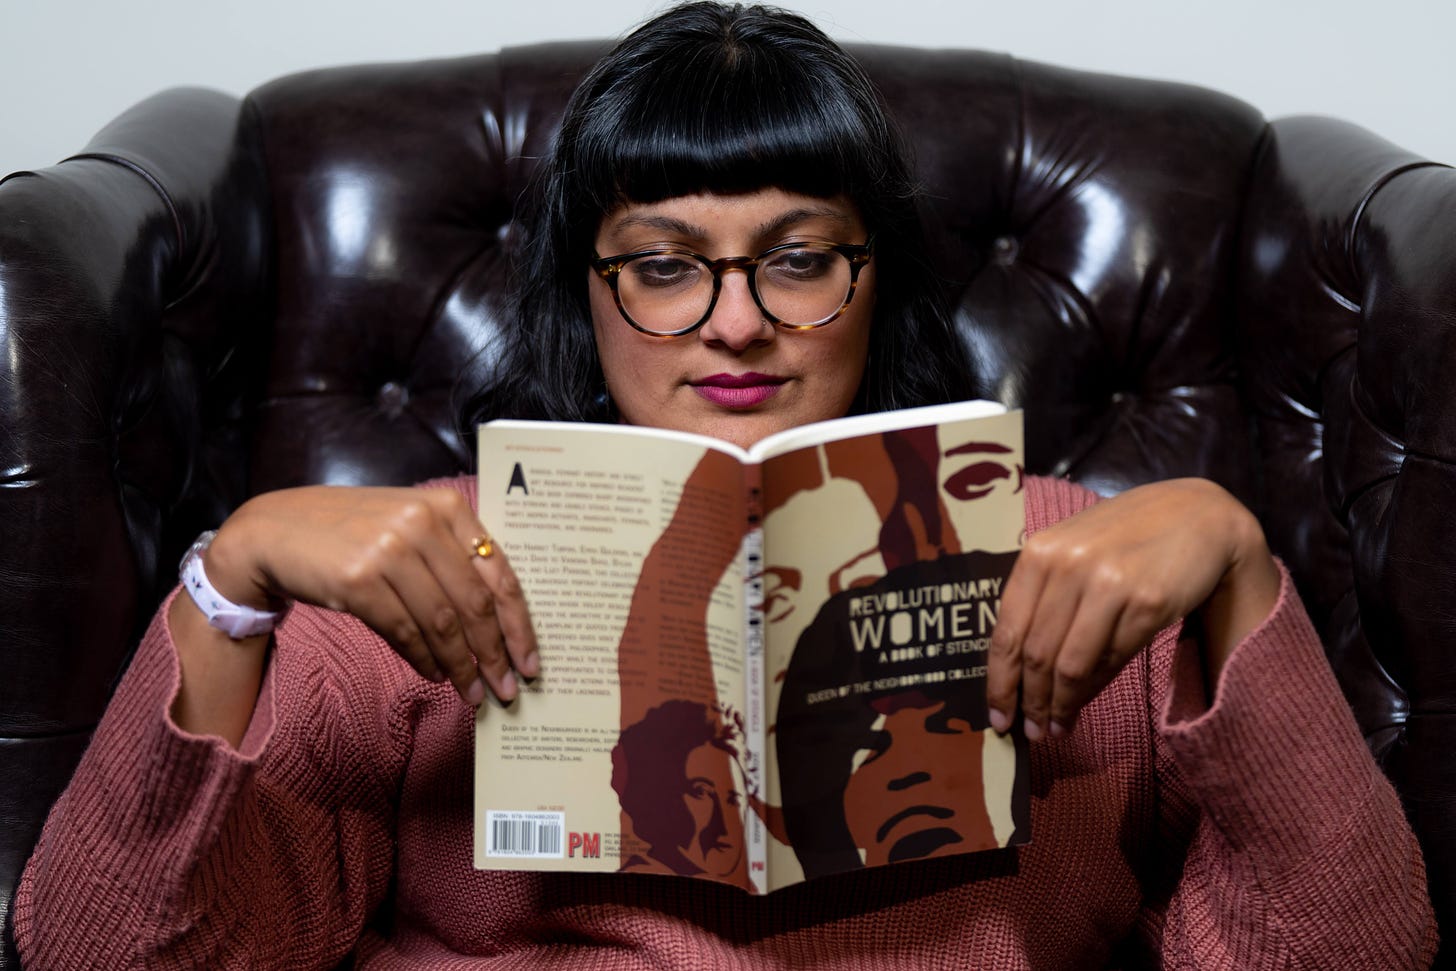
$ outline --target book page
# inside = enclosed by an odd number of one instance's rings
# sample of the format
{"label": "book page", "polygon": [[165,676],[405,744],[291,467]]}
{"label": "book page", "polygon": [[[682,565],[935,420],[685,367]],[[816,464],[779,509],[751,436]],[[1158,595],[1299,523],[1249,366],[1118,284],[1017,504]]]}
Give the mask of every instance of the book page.
{"label": "book page", "polygon": [[985,661],[1003,584],[1023,539],[1021,415],[1012,413],[833,440],[776,455],[762,465],[764,523],[763,590],[767,658],[768,800],[778,824],[768,852],[773,888],[840,870],[997,847],[1026,840],[1029,820],[1025,744],[989,731],[985,699]]}
{"label": "book page", "polygon": [[476,866],[483,869],[554,869],[681,873],[750,886],[748,792],[757,789],[761,761],[744,740],[743,547],[748,519],[742,469],[736,458],[698,442],[620,434],[602,426],[504,422],[481,426],[480,515],[521,579],[541,646],[542,674],[508,710],[488,703],[479,708],[476,725]]}

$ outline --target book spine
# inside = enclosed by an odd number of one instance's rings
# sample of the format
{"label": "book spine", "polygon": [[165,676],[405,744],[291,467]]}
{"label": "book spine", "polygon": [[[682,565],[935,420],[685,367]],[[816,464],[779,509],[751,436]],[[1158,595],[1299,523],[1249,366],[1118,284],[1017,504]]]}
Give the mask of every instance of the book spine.
{"label": "book spine", "polygon": [[[745,761],[746,787],[752,797],[751,807],[767,806],[767,790],[765,781],[766,711],[767,685],[766,681],[762,518],[763,510],[760,465],[745,465],[747,505],[747,528],[744,541],[745,615],[744,621],[745,643]],[[767,830],[761,813],[750,807],[746,821],[750,881],[758,894],[769,890],[767,870]]]}

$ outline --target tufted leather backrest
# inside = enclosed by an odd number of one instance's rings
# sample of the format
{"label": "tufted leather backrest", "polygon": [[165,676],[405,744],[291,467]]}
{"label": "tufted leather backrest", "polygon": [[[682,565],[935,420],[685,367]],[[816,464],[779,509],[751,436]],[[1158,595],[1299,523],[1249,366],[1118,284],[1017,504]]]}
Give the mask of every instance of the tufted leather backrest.
{"label": "tufted leather backrest", "polygon": [[[1421,839],[1444,939],[1456,935],[1456,604],[1456,391],[1456,170],[1405,151],[1352,125],[1326,118],[1294,118],[1275,121],[1257,160],[1241,244],[1238,309],[1240,359],[1248,404],[1257,420],[1265,527],[1272,546],[1292,565],[1335,670],[1375,753],[1402,794],[1408,816]],[[1447,964],[1456,952],[1449,944],[1442,950]]]}
{"label": "tufted leather backrest", "polygon": [[[516,203],[549,143],[570,90],[604,45],[573,42],[452,60],[329,69],[283,78],[239,101],[205,91],[168,91],[119,118],[74,160],[0,183],[0,522],[10,546],[0,565],[6,677],[0,685],[0,908],[134,641],[191,537],[256,491],[303,483],[407,483],[468,468],[472,458],[454,434],[456,378],[487,370],[510,273],[505,257]],[[1456,259],[1448,226],[1456,209],[1456,176],[1348,125],[1315,118],[1268,123],[1249,105],[1199,88],[1079,73],[980,52],[855,47],[912,144],[925,190],[925,223],[983,394],[1026,408],[1030,469],[1074,478],[1106,494],[1148,480],[1194,473],[1220,481],[1260,511],[1275,549],[1289,561],[1363,727],[1401,789],[1427,849],[1439,911],[1449,920],[1456,859],[1456,772],[1447,766],[1456,682],[1449,674],[1450,610],[1453,403],[1444,376],[1456,317]]]}

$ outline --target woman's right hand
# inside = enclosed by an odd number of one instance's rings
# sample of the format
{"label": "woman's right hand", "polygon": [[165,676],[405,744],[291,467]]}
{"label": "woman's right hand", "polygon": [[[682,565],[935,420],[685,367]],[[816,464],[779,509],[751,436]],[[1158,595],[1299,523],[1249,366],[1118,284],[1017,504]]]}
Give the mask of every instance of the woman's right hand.
{"label": "woman's right hand", "polygon": [[[521,587],[504,553],[498,547],[490,557],[477,557],[470,543],[484,532],[468,503],[453,489],[432,489],[314,486],[260,494],[240,507],[220,528],[203,561],[209,580],[225,598],[262,609],[276,609],[280,600],[295,600],[353,614],[375,631],[424,677],[438,681],[449,679],[466,702],[479,705],[489,690],[506,702],[518,693],[517,673],[530,679],[539,673],[537,643]],[[206,628],[189,597],[178,597],[174,610],[193,610],[173,636],[177,640]]]}

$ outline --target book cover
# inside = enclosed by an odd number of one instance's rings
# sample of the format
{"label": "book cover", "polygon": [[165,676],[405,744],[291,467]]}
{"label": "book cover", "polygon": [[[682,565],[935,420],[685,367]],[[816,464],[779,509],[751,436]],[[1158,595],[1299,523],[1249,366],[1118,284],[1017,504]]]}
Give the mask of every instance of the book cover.
{"label": "book cover", "polygon": [[985,659],[1000,594],[1023,534],[1020,416],[983,401],[821,423],[769,438],[748,452],[710,439],[647,428],[497,421],[480,428],[480,512],[522,580],[542,647],[543,673],[509,709],[481,706],[476,731],[476,864],[479,868],[600,870],[676,874],[723,881],[758,894],[830,872],[1011,845],[1028,839],[1025,742],[988,730],[984,687]]}

